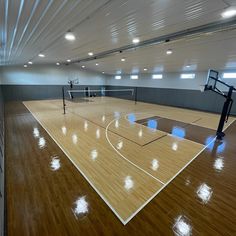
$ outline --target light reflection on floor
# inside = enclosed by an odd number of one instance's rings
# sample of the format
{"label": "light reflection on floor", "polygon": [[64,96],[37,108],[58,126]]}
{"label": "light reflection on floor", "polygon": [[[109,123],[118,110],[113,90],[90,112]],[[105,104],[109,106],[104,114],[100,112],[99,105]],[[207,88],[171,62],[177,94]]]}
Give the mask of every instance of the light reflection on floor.
{"label": "light reflection on floor", "polygon": [[212,196],[213,192],[212,188],[210,187],[205,183],[201,184],[198,188],[196,192],[199,199],[200,199],[203,204],[207,204],[210,200]]}
{"label": "light reflection on floor", "polygon": [[89,209],[89,205],[87,201],[86,200],[86,196],[82,196],[84,197],[79,197],[74,204],[75,204],[75,208],[73,210],[74,216],[75,214],[76,219],[79,219],[83,217],[88,213]]}
{"label": "light reflection on floor", "polygon": [[186,216],[181,215],[179,216],[178,216],[173,227],[173,231],[175,235],[180,236],[190,236],[192,233],[192,227],[189,221]]}

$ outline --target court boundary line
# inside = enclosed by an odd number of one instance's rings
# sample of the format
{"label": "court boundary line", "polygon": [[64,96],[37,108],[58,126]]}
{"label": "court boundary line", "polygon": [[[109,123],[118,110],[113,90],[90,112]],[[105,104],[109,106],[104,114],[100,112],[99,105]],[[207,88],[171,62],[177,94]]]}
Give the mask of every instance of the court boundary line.
{"label": "court boundary line", "polygon": [[134,217],[149,203],[165,188],[185,169],[206,149],[207,149],[209,145],[211,145],[216,139],[216,135],[213,140],[207,145],[199,152],[194,156],[192,160],[191,160],[182,168],[165,184],[146,202],[135,212],[127,219],[125,224],[126,224]]}
{"label": "court boundary line", "polygon": [[[134,217],[149,203],[165,188],[185,169],[206,149],[216,140],[216,136],[214,137],[212,141],[201,150],[182,168],[169,180],[164,184],[161,180],[163,186],[151,197],[142,205],[129,217],[128,216],[127,220],[123,220],[115,210],[109,203],[106,199],[96,188],[86,176],[74,162],[70,157],[68,154],[56,140],[50,134],[50,133],[29,108],[25,103],[23,100],[23,102],[24,106],[28,109],[30,113],[41,126],[53,140],[59,147],[62,151],[68,158],[75,167],[80,173],[88,182],[95,191],[102,199],[117,217],[122,223],[124,225],[125,225]],[[118,154],[124,156],[109,142],[108,142]],[[147,174],[155,179],[159,182],[161,181],[157,179],[157,178],[153,176],[144,170],[143,171]],[[236,120],[233,120],[224,130],[224,131],[231,126],[231,124]],[[109,131],[106,126],[105,134],[107,139],[107,131]],[[136,165],[130,161],[126,158],[125,158],[127,161],[134,165]],[[111,123],[118,119],[113,119],[107,126]],[[136,167],[141,170],[143,169],[137,166]]]}
{"label": "court boundary line", "polygon": [[74,166],[79,172],[86,180],[99,196],[112,211],[122,223],[124,226],[126,223],[126,221],[122,219],[119,215],[111,205],[106,199],[92,183],[75,163],[70,157],[70,156],[62,147],[56,140],[39,120],[25,103],[24,101],[23,103],[26,108],[27,108],[30,113],[41,126],[47,133],[58,146],[71,162]]}

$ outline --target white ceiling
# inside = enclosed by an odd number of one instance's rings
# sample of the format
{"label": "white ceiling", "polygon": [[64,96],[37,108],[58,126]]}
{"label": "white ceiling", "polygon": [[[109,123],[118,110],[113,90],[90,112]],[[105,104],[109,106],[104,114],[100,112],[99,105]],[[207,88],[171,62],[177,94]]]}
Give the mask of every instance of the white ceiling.
{"label": "white ceiling", "polygon": [[[0,65],[17,65],[26,63],[30,60],[37,64],[64,62],[68,59],[76,60],[87,57],[89,52],[99,53],[131,44],[134,37],[139,37],[141,41],[191,28],[220,20],[222,11],[232,5],[236,5],[236,1],[230,0],[132,0],[15,0],[0,0]],[[159,71],[206,70],[211,67],[217,69],[236,69],[236,46],[235,42],[236,30],[222,33],[209,34],[197,38],[180,40],[166,44],[145,47],[111,56],[95,61],[80,63],[93,70],[114,74],[118,71],[128,74],[142,72],[144,67],[149,69],[146,73]],[[64,39],[64,33],[71,29],[75,34],[77,39],[73,42],[69,42]],[[173,54],[168,56],[164,53],[169,48],[173,49]],[[43,53],[47,56],[43,58],[37,57],[38,53]],[[126,62],[119,61],[122,57],[126,58]],[[186,67],[190,63],[190,69]],[[99,62],[99,66],[94,65]]]}

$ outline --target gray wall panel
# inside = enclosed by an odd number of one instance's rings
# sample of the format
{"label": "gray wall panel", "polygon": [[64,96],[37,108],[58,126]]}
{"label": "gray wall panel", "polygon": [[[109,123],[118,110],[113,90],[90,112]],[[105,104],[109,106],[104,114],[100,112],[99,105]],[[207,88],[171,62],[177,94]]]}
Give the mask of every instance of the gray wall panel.
{"label": "gray wall panel", "polygon": [[[5,101],[21,101],[34,100],[53,99],[58,98],[62,98],[62,85],[2,85],[2,89]],[[88,88],[93,89],[101,89],[102,86],[89,85]],[[74,86],[73,90],[74,89],[77,89],[82,90],[86,87],[88,87],[85,85],[81,85],[83,86]],[[69,86],[64,86],[66,90],[70,90]],[[66,97],[68,97],[68,93],[66,91]],[[78,95],[82,96],[82,92]],[[101,94],[97,93],[98,97]]]}
{"label": "gray wall panel", "polygon": [[[156,88],[138,87],[137,89],[138,93],[137,97],[138,101],[158,104],[165,105],[180,107],[193,109],[217,113],[221,113],[222,107],[224,103],[225,99],[219,95],[209,91],[203,93],[197,90],[175,89]],[[108,89],[122,89],[133,88],[135,87],[117,86],[109,86],[111,85],[105,87]],[[234,103],[232,109],[232,114],[236,116],[236,93],[233,94]],[[108,95],[111,96],[123,98],[115,93],[110,92]]]}

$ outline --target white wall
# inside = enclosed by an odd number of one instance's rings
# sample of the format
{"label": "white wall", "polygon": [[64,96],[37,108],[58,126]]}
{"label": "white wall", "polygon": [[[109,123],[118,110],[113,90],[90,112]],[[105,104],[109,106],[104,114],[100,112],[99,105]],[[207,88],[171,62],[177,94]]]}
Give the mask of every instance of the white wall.
{"label": "white wall", "polygon": [[[115,79],[115,76],[109,76],[106,80],[106,85],[123,86],[147,87],[158,88],[164,88],[181,89],[200,90],[200,85],[204,85],[206,81],[208,72],[197,72],[196,75],[195,79],[180,79],[180,74],[182,73],[163,73],[163,79],[159,80],[156,80],[152,79],[152,74],[143,74],[139,75],[139,79],[137,80],[131,80],[129,75],[122,76],[122,79],[118,80]],[[229,79],[227,80],[223,80],[227,83],[236,87],[236,79]]]}
{"label": "white wall", "polygon": [[21,85],[62,85],[67,84],[69,79],[79,79],[79,85],[105,85],[106,76],[101,74],[85,70],[80,69],[77,65],[67,65],[69,66],[62,65],[58,66],[50,65],[32,65],[25,68],[22,66],[8,66],[0,68],[0,84]]}

